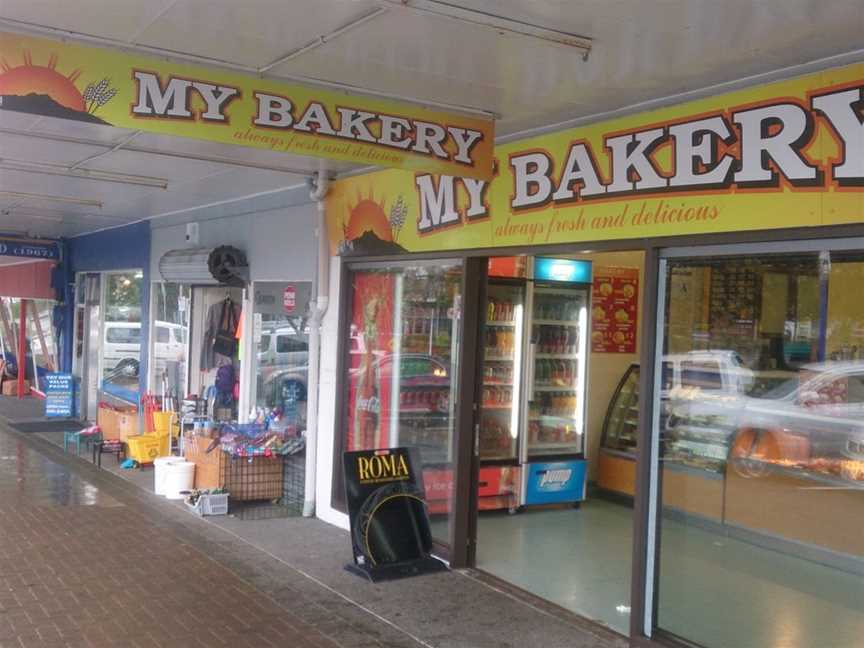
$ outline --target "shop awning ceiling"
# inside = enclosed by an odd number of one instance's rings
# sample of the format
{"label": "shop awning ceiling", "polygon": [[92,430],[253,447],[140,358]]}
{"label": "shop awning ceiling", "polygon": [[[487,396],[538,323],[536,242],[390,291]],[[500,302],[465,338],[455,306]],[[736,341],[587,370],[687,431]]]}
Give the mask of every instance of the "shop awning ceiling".
{"label": "shop awning ceiling", "polygon": [[[452,5],[502,17],[539,31],[538,37],[424,12],[435,0],[406,0],[412,9],[382,0],[260,0],[242,3],[225,0],[114,0],[107,11],[104,0],[51,1],[5,0],[0,7],[0,29],[58,37],[58,29],[90,44],[128,48],[134,51],[295,81],[316,81],[455,110],[458,106],[496,116],[498,137],[574,119],[588,118],[654,101],[670,101],[684,93],[789,68],[830,57],[864,59],[860,35],[864,19],[864,4],[857,0],[728,0],[607,1],[568,3],[557,0],[466,0]],[[67,236],[302,185],[321,162],[298,156],[0,111],[0,230]],[[591,37],[591,55],[583,61],[584,50],[555,42],[552,30]],[[358,165],[326,162],[326,170],[338,173],[360,169]]]}
{"label": "shop awning ceiling", "polygon": [[[0,111],[0,231],[55,236],[69,236],[204,206],[304,185],[307,178],[323,164],[312,158],[132,131],[101,125],[80,124],[55,118]],[[335,173],[351,169],[351,165],[329,161],[324,168]]]}
{"label": "shop awning ceiling", "polygon": [[584,51],[545,40],[420,11],[426,7],[440,11],[444,3],[427,0],[404,0],[410,9],[382,0],[258,0],[238,3],[234,0],[115,0],[107,12],[103,0],[50,1],[4,0],[0,17],[32,25],[51,27],[113,40],[118,43],[205,58],[283,78],[315,79],[395,95],[473,108],[499,114],[498,135],[590,115],[860,49],[864,6],[859,0],[687,0],[563,2],[559,0],[463,0],[449,4],[559,32],[590,37],[594,41],[588,62],[580,60]]}

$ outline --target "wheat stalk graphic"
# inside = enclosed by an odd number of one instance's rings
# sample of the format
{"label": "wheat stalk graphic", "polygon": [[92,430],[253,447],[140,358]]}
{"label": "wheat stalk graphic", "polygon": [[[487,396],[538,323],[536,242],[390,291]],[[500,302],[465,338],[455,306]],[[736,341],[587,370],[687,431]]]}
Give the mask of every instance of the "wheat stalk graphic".
{"label": "wheat stalk graphic", "polygon": [[99,83],[93,84],[88,84],[82,96],[85,102],[87,113],[94,114],[100,108],[106,104],[117,94],[118,90],[110,86],[110,79],[104,77]]}
{"label": "wheat stalk graphic", "polygon": [[393,237],[394,242],[398,240],[399,233],[406,222],[408,209],[407,205],[404,201],[402,196],[400,195],[390,211],[389,221]]}

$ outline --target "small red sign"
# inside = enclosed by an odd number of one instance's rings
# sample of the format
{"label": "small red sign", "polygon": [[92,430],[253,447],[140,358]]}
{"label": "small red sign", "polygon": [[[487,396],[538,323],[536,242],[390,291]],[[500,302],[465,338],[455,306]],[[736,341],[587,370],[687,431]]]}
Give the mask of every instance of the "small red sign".
{"label": "small red sign", "polygon": [[283,296],[283,307],[286,314],[291,314],[295,311],[296,305],[296,290],[294,286],[289,286],[284,289]]}
{"label": "small red sign", "polygon": [[636,353],[638,314],[639,268],[606,267],[597,267],[594,271],[592,298],[592,351],[602,353],[619,353],[632,354]]}

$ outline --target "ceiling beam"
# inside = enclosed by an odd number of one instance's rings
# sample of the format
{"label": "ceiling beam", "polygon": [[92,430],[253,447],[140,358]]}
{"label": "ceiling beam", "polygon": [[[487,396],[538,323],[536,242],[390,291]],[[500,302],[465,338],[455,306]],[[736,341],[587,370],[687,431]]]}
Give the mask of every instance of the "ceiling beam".
{"label": "ceiling beam", "polygon": [[110,154],[121,149],[143,132],[141,130],[137,130],[126,137],[112,147],[107,150],[84,158],[69,167],[69,170],[75,170],[84,165],[94,160]]}
{"label": "ceiling beam", "polygon": [[311,51],[360,26],[376,18],[387,11],[387,7],[380,6],[368,13],[326,34],[319,36],[305,45],[295,49],[283,56],[257,69],[259,73],[265,73],[278,66]]}
{"label": "ceiling beam", "polygon": [[41,162],[33,162],[0,157],[0,169],[10,171],[65,177],[83,180],[96,181],[147,187],[157,189],[168,189],[168,179],[115,173],[106,171],[102,171],[82,169],[73,170],[64,165]]}
{"label": "ceiling beam", "polygon": [[583,60],[587,60],[592,47],[592,38],[533,24],[492,13],[458,6],[453,3],[440,0],[378,0],[385,6],[403,9],[423,15],[430,15],[497,32],[536,39],[549,44],[569,47],[581,50]]}
{"label": "ceiling beam", "polygon": [[62,204],[70,204],[83,206],[94,207],[101,209],[103,205],[101,201],[93,199],[76,198],[43,194],[36,194],[23,192],[0,190],[0,198],[10,198],[22,201],[29,201],[27,200],[54,202]]}

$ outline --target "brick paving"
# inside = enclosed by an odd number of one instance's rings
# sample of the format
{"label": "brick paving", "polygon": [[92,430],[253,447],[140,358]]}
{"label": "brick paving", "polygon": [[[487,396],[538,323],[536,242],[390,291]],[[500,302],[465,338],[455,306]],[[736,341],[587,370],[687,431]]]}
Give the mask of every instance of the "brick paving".
{"label": "brick paving", "polygon": [[4,425],[4,404],[0,401],[0,648],[31,646],[261,646],[375,648],[625,648],[629,642],[603,628],[554,608],[547,609],[527,594],[486,586],[478,574],[453,572],[372,585],[342,569],[350,556],[348,534],[320,521],[301,518],[246,521],[232,516],[200,519],[177,504],[151,494],[151,471],[119,471],[111,459],[103,470],[62,451],[62,433],[16,433]]}
{"label": "brick paving", "polygon": [[[282,605],[233,570],[206,554],[207,539],[197,542],[133,502],[125,503],[45,457],[18,438],[0,430],[0,647],[44,646],[227,647],[309,646],[313,647],[360,646],[355,632],[346,644],[337,639],[346,629],[332,626],[339,616],[326,617],[324,606],[298,608],[319,615],[308,624],[296,611]],[[364,636],[366,646],[386,645]]]}

